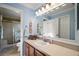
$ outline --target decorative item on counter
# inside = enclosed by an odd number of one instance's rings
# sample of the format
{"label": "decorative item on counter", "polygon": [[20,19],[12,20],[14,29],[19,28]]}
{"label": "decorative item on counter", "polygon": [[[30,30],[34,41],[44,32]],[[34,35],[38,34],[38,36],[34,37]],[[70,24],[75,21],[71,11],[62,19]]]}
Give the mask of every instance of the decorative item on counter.
{"label": "decorative item on counter", "polygon": [[37,35],[29,35],[28,39],[33,40],[35,40],[39,38]]}

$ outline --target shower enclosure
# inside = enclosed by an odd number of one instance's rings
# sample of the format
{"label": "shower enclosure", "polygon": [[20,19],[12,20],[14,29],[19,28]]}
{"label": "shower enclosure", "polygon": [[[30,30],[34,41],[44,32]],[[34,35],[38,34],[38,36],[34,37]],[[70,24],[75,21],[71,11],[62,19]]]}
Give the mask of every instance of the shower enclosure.
{"label": "shower enclosure", "polygon": [[[0,17],[0,41],[1,39],[1,15]],[[1,47],[1,40],[0,42],[0,49]]]}
{"label": "shower enclosure", "polygon": [[2,45],[3,33],[2,21],[2,15],[0,15],[0,50],[2,46]]}
{"label": "shower enclosure", "polygon": [[0,16],[0,50],[2,50],[2,49],[7,47],[15,43],[15,37],[13,29],[14,31],[14,23],[12,21],[8,21],[2,18],[4,17],[1,15]]}

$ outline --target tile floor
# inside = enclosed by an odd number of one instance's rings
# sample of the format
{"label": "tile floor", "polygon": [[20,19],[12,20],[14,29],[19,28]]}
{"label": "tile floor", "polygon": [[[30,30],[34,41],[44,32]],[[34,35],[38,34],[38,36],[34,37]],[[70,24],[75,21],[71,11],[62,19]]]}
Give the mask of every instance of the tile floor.
{"label": "tile floor", "polygon": [[19,54],[17,47],[14,45],[6,48],[5,48],[1,51],[0,52],[0,56],[20,56],[20,52]]}

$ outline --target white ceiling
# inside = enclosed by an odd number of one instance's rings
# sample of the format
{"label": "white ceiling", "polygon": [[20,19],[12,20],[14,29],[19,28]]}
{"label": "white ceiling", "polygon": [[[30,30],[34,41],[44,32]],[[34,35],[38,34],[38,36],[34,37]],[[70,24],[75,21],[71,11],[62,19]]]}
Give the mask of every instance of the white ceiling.
{"label": "white ceiling", "polygon": [[20,14],[15,12],[16,11],[11,10],[6,8],[0,7],[0,14],[4,16],[4,17],[8,17],[18,19],[20,18]]}
{"label": "white ceiling", "polygon": [[36,10],[44,4],[45,3],[22,3],[22,5],[35,11]]}
{"label": "white ceiling", "polygon": [[[0,7],[0,14],[6,17],[9,17],[13,18],[18,19],[20,18],[20,14],[16,12],[13,10],[8,9],[6,8]],[[21,5],[25,6],[27,8],[31,8],[29,9],[35,10],[39,8],[41,6],[42,6],[43,3],[22,3]]]}

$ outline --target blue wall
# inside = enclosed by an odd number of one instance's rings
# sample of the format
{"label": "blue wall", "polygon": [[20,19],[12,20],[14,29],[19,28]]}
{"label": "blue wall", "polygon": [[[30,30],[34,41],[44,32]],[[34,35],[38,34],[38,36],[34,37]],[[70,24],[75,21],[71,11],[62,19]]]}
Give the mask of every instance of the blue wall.
{"label": "blue wall", "polygon": [[70,39],[73,39],[74,41],[75,37],[75,10],[73,8],[72,10],[59,14],[52,16],[51,19],[61,16],[68,15],[70,15]]}
{"label": "blue wall", "polygon": [[[35,18],[35,12],[32,9],[25,7],[18,3],[8,3],[7,5],[14,7],[14,8],[17,8],[19,9],[22,10],[22,18],[23,18],[23,28],[24,30],[27,30],[25,31],[26,32],[25,35],[29,35],[29,21],[31,18],[32,20],[36,20],[36,18]],[[24,27],[27,26],[27,29]],[[34,28],[33,28],[34,31]],[[34,33],[35,31],[33,32]],[[27,32],[26,31],[27,31]],[[27,33],[27,34],[26,34]]]}
{"label": "blue wall", "polygon": [[[23,6],[21,4],[13,3],[13,4],[12,3],[11,4],[6,4],[19,9],[23,11],[23,20],[25,21],[23,22],[23,28],[25,28],[25,25],[27,25],[27,28],[29,24],[28,24],[28,22],[30,20],[31,17],[32,19],[38,19],[38,22],[41,21],[44,19],[44,16],[40,16],[35,18],[35,14],[33,10],[30,9]],[[52,15],[47,17],[47,19],[51,20],[52,19],[60,16],[64,16],[64,15],[70,15],[70,39],[73,39],[74,40],[75,39],[75,10],[73,9],[66,12],[60,13],[60,14]],[[28,29],[27,29],[27,32],[28,32]],[[28,34],[29,34],[29,33]]]}

